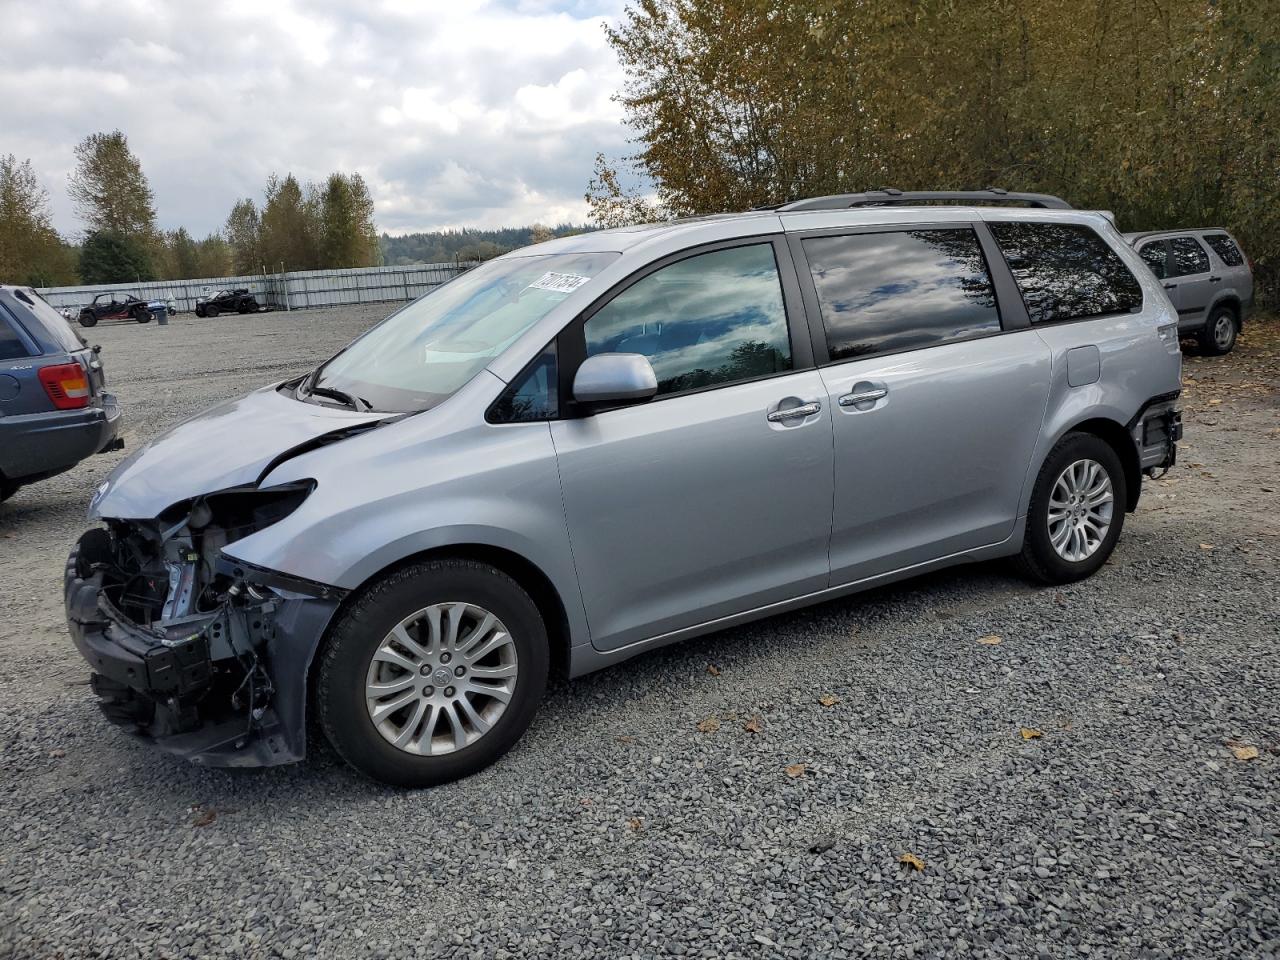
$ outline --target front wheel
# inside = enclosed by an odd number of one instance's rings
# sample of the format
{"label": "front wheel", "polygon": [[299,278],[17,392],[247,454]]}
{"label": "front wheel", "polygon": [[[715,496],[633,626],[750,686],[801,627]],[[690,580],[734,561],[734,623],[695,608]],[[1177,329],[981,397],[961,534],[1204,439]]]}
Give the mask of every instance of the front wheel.
{"label": "front wheel", "polygon": [[1234,314],[1229,309],[1219,308],[1212,313],[1199,337],[1199,342],[1203,353],[1216,356],[1225,355],[1233,350],[1238,334],[1238,328]]}
{"label": "front wheel", "polygon": [[1071,433],[1064,437],[1050,453],[1040,471],[1033,489],[1020,561],[1024,572],[1038,581],[1059,584],[1082,579],[1095,573],[1111,555],[1123,527],[1127,497],[1126,479],[1118,455],[1108,443],[1093,434]]}
{"label": "front wheel", "polygon": [[98,322],[98,318],[93,314],[89,312],[82,312],[79,317],[79,321],[80,325],[86,328],[93,328]]}
{"label": "front wheel", "polygon": [[527,729],[544,694],[550,662],[546,630],[535,604],[514,580],[494,567],[472,561],[447,559],[416,564],[397,571],[366,590],[339,618],[324,644],[316,689],[317,715],[328,739],[347,762],[374,779],[397,786],[422,787],[445,783],[479,771],[503,755]]}

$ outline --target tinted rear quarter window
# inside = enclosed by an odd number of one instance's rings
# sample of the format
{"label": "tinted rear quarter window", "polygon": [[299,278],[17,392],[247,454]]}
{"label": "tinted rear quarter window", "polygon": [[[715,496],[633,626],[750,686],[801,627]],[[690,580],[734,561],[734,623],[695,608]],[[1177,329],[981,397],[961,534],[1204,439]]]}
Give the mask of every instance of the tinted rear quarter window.
{"label": "tinted rear quarter window", "polygon": [[976,233],[968,227],[955,229],[924,229],[809,238],[802,243],[814,280],[831,360],[840,360],[917,349],[999,332],[1000,320],[990,276]]}
{"label": "tinted rear quarter window", "polygon": [[1195,239],[1190,237],[1178,237],[1171,240],[1174,265],[1174,276],[1183,276],[1209,272],[1210,264],[1207,253]]}
{"label": "tinted rear quarter window", "polygon": [[1032,323],[1059,322],[1134,311],[1142,307],[1142,295],[1140,283],[1109,244],[1091,228],[1081,223],[990,222],[990,227],[1002,250],[1018,285]]}
{"label": "tinted rear quarter window", "polygon": [[1167,269],[1167,262],[1166,247],[1164,241],[1160,240],[1146,244],[1140,249],[1139,254],[1157,278],[1162,279],[1166,277]]}
{"label": "tinted rear quarter window", "polygon": [[1210,234],[1203,237],[1225,265],[1232,267],[1241,266],[1244,262],[1243,254],[1232,238],[1225,234]]}
{"label": "tinted rear quarter window", "polygon": [[19,336],[5,312],[3,307],[0,307],[0,361],[29,357],[30,353],[23,339]]}
{"label": "tinted rear quarter window", "polygon": [[67,352],[73,352],[84,349],[85,344],[65,318],[34,290],[30,291],[19,289],[13,292],[34,316],[51,340]]}

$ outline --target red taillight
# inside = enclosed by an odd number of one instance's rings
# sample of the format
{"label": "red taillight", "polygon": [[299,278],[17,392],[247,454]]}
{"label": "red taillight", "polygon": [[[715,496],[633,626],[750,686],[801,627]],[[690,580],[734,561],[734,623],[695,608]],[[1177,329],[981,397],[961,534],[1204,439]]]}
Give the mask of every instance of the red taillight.
{"label": "red taillight", "polygon": [[38,373],[39,379],[49,397],[57,409],[74,409],[86,407],[89,403],[90,395],[89,383],[85,369],[79,363],[67,363],[47,366],[39,369]]}

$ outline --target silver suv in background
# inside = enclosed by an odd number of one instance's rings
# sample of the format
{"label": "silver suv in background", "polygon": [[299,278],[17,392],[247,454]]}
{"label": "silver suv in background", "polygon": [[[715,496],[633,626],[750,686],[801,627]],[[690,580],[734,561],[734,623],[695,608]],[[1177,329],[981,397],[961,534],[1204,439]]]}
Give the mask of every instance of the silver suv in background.
{"label": "silver suv in background", "polygon": [[1242,326],[1252,309],[1254,300],[1252,265],[1235,239],[1223,228],[1213,228],[1134,233],[1124,235],[1162,284],[1177,310],[1180,334],[1195,335],[1203,353],[1222,356],[1232,350]]}
{"label": "silver suv in background", "polygon": [[168,751],[206,764],[248,766],[301,760],[309,715],[352,766],[389,783],[422,786],[468,775],[500,757],[530,724],[552,670],[577,676],[684,638],[960,563],[1015,556],[1034,580],[1059,584],[1092,575],[1111,554],[1146,473],[1172,466],[1180,433],[1178,320],[1164,290],[1103,214],[1074,211],[1057,198],[996,192],[903,194],[895,191],[816,198],[765,210],[605,231],[549,241],[487,262],[397,312],[310,373],[266,387],[188,421],[127,459],[94,494],[90,515],[102,523],[81,537],[66,566],[67,620],[108,718]]}

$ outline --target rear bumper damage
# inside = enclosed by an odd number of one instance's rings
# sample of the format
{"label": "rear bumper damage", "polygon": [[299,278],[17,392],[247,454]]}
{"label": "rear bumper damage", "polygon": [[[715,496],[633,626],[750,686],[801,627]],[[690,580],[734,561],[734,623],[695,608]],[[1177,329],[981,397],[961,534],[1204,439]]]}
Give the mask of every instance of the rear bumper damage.
{"label": "rear bumper damage", "polygon": [[[108,531],[91,530],[80,539],[65,568],[65,603],[72,641],[93,670],[92,685],[107,718],[133,735],[191,761],[212,766],[266,766],[298,761],[305,756],[307,677],[316,648],[341,598],[341,591],[240,564],[219,561],[220,590],[210,609],[163,617],[146,626],[133,621],[113,602],[103,580],[112,576],[105,554]],[[169,596],[184,589],[181,575],[174,574]]]}

